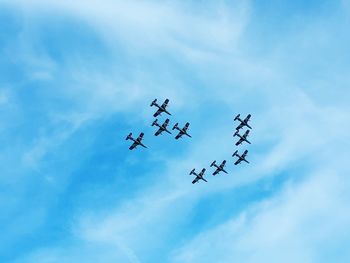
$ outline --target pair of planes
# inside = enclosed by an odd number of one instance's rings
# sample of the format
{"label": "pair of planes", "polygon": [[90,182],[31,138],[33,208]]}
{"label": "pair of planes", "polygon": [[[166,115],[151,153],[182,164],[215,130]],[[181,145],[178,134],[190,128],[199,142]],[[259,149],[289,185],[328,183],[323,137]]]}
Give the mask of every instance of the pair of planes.
{"label": "pair of planes", "polygon": [[[225,170],[226,160],[223,160],[221,164],[219,166],[216,162],[216,160],[215,160],[211,163],[210,167],[214,167],[217,169],[213,172],[213,176],[214,176],[221,172],[228,174],[229,173]],[[208,181],[204,178],[204,174],[206,170],[204,167],[200,172],[201,173],[196,173],[194,168],[191,170],[190,175],[194,175],[196,176],[192,183],[193,184],[197,183],[200,179],[206,182]],[[247,163],[250,163],[245,158],[248,152],[246,149],[242,155],[239,155],[237,149],[232,156],[233,157],[238,157],[238,158],[234,164],[237,165],[241,163],[243,161]]]}
{"label": "pair of planes", "polygon": [[[170,99],[166,99],[160,106],[157,102],[157,99],[154,99],[150,105],[151,107],[154,106],[158,108],[156,112],[155,112],[153,116],[156,117],[164,113],[171,115],[167,108]],[[158,123],[158,119],[155,119],[151,126],[155,126],[159,128],[158,129],[155,134],[156,137],[164,132],[171,134],[172,133],[168,130],[168,126],[170,121],[171,120],[167,119],[163,122],[165,123],[160,124]],[[141,147],[147,148],[142,142],[144,135],[142,131],[139,136],[136,139],[132,137],[132,133],[129,133],[127,137],[126,136],[126,140],[132,140],[133,144],[128,149],[132,150],[138,146],[143,146]],[[191,135],[189,135],[187,131],[189,127],[189,122],[187,122],[183,128],[180,128],[177,123],[173,126],[172,130],[177,130],[178,134],[176,135],[175,139],[179,139],[180,138],[184,135],[191,137]]]}
{"label": "pair of planes", "polygon": [[[249,144],[251,144],[249,140],[248,142],[247,136],[248,138],[250,131],[249,129],[253,129],[252,128],[248,123],[251,117],[251,114],[248,114],[246,118],[243,121],[240,117],[240,114],[238,114],[234,119],[234,121],[239,121],[240,123],[236,128],[236,130],[233,136],[234,137],[239,137],[239,139],[236,143],[235,145],[238,146],[244,142],[246,142]],[[247,127],[248,128],[244,134],[242,135],[239,134],[239,130],[243,128],[243,127]]]}
{"label": "pair of planes", "polygon": [[[168,127],[170,120],[168,119],[165,120],[163,124],[159,124],[158,121],[158,119],[155,119],[151,126],[155,126],[159,128],[158,129],[155,133],[154,135],[157,136],[163,133],[164,132],[168,132],[166,133],[173,134],[168,130],[167,126]],[[183,128],[179,128],[178,123],[177,123],[173,126],[172,130],[177,130],[180,132],[176,135],[175,139],[178,139],[185,135],[191,138],[191,134],[190,136],[187,131],[189,127],[189,122],[187,122]]]}
{"label": "pair of planes", "polygon": [[[223,172],[227,174],[227,172],[224,168],[226,164],[226,160],[223,160],[221,164],[219,166],[216,162],[216,160],[215,160],[211,163],[210,167],[215,167],[216,169],[213,173],[214,176],[220,172]],[[238,150],[236,150],[232,155],[232,157],[238,157],[238,158],[234,164],[234,165],[238,165],[239,164],[243,161],[247,163],[249,163],[250,162],[245,159],[246,155],[247,157],[248,150],[245,150],[242,155],[240,155],[238,154]]]}

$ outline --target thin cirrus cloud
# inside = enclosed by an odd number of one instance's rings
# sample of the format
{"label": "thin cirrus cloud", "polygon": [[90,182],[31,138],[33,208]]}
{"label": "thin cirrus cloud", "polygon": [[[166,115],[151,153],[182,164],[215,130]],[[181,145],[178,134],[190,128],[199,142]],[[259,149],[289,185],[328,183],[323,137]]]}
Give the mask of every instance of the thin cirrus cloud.
{"label": "thin cirrus cloud", "polygon": [[[48,243],[38,241],[6,256],[19,262],[75,262],[80,260],[106,262],[199,262],[230,262],[234,261],[263,262],[319,262],[331,258],[337,263],[348,258],[341,243],[347,241],[343,231],[349,224],[349,215],[343,211],[349,197],[346,192],[348,170],[343,164],[347,158],[348,135],[343,129],[349,121],[349,109],[337,92],[326,99],[325,95],[344,63],[331,62],[331,67],[326,67],[322,58],[338,54],[331,47],[335,45],[345,51],[345,47],[337,45],[330,37],[336,29],[337,6],[333,8],[330,17],[318,16],[307,20],[304,29],[283,26],[276,30],[266,30],[266,37],[253,37],[262,20],[256,2],[236,2],[232,7],[224,1],[199,8],[197,4],[143,2],[81,1],[13,1],[7,5],[22,11],[24,24],[20,39],[27,40],[29,48],[17,43],[18,55],[28,68],[23,82],[33,79],[41,84],[61,76],[59,90],[37,95],[41,99],[51,99],[53,94],[63,99],[66,109],[58,104],[46,105],[48,124],[43,120],[34,120],[45,128],[27,137],[33,143],[20,147],[21,175],[28,170],[45,174],[48,183],[39,186],[56,190],[45,194],[40,198],[50,197],[48,202],[40,203],[43,213],[31,216],[44,226],[30,222],[34,229],[29,235],[52,229],[48,222],[59,215],[66,230]],[[156,95],[164,98],[170,95],[172,111],[181,120],[191,119],[191,129],[195,139],[173,144],[162,137],[157,141],[149,138],[154,150],[131,157],[129,152],[109,147],[98,135],[115,128],[123,134],[136,126],[146,129],[150,112],[147,102]],[[228,158],[233,153],[232,124],[233,113],[242,111],[253,114],[252,144],[249,155],[252,165],[232,168],[232,175],[214,178],[208,173],[210,183],[191,186],[188,172],[193,167],[198,169],[216,159]],[[87,42],[87,52],[59,43],[57,50],[64,50],[58,55],[50,52],[50,44],[44,41],[45,31],[58,29],[41,27],[45,21],[56,24],[49,16],[59,19],[63,15],[81,30],[99,41]],[[55,197],[59,197],[73,207],[54,212]],[[111,175],[110,189],[101,177],[109,175],[96,169],[102,162]],[[118,158],[100,158],[107,149],[112,149]],[[310,66],[318,62],[322,65],[317,69],[325,75],[320,78]],[[13,234],[12,244],[26,235],[9,231],[8,235]],[[287,25],[299,25],[297,17],[291,16]],[[102,205],[91,196],[109,200],[110,204]],[[264,46],[271,45],[265,53],[259,50],[259,42]],[[117,115],[115,127],[107,119]],[[259,192],[246,196],[241,189]],[[15,90],[13,102],[22,103]],[[89,58],[89,49],[96,50],[95,57]],[[58,32],[67,37],[68,32],[59,27]],[[347,81],[345,77],[338,81],[340,88]],[[115,190],[121,192],[118,199],[113,199]],[[77,39],[89,40],[84,34],[79,34]],[[273,37],[277,41],[274,45],[266,38]],[[125,191],[118,188],[125,180]],[[33,187],[24,179],[23,186]],[[169,150],[163,147],[165,140],[169,145]],[[235,205],[244,197],[241,206]],[[317,42],[313,47],[305,43]],[[57,153],[53,162],[52,151]],[[23,199],[18,205],[26,206]],[[128,183],[136,189],[127,188]],[[268,22],[261,25],[271,27]]]}

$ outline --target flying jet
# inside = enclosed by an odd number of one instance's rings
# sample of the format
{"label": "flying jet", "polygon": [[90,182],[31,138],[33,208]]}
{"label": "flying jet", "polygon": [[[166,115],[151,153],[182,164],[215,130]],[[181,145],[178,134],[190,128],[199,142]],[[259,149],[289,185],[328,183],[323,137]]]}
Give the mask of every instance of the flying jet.
{"label": "flying jet", "polygon": [[238,120],[240,123],[236,128],[237,131],[244,127],[245,126],[249,128],[249,129],[253,129],[252,128],[248,123],[249,119],[250,121],[251,114],[248,114],[246,118],[243,121],[240,117],[240,114],[238,114],[234,119],[234,121]]}
{"label": "flying jet", "polygon": [[132,133],[128,133],[130,134],[126,137],[126,140],[132,140],[134,143],[128,148],[131,150],[132,150],[138,146],[139,145],[145,148],[147,148],[142,142],[142,141],[144,134],[145,133],[141,132],[137,139],[135,139],[132,137]]}
{"label": "flying jet", "polygon": [[250,131],[248,130],[245,132],[243,136],[240,135],[238,130],[236,130],[236,131],[233,136],[233,137],[238,136],[240,138],[236,143],[235,145],[237,146],[241,144],[241,143],[245,141],[246,142],[250,144],[251,144],[247,139],[248,136]]}
{"label": "flying jet", "polygon": [[238,157],[237,161],[234,164],[236,165],[242,162],[243,161],[247,162],[248,163],[250,162],[245,159],[245,158],[248,152],[248,150],[245,150],[243,154],[241,156],[239,155],[237,150],[233,153],[232,157],[236,157],[234,156]]}
{"label": "flying jet", "polygon": [[153,123],[152,122],[152,126],[156,126],[160,128],[156,131],[155,136],[157,136],[161,134],[162,134],[163,130],[164,131],[168,133],[171,134],[171,133],[167,128],[167,127],[169,123],[169,119],[166,119],[165,122],[161,125],[157,123],[158,119],[155,119]]}
{"label": "flying jet", "polygon": [[213,175],[215,176],[217,174],[222,171],[223,172],[227,174],[227,172],[224,168],[226,163],[226,160],[223,161],[219,166],[217,165],[215,159],[210,166],[210,167],[214,167],[213,166],[217,168],[214,172]]}
{"label": "flying jet", "polygon": [[168,115],[172,115],[166,110],[166,108],[169,102],[169,99],[166,99],[162,105],[157,104],[157,99],[154,99],[150,105],[152,108],[152,106],[156,106],[158,109],[154,114],[153,116],[156,117],[162,113],[164,112],[168,114]]}
{"label": "flying jet", "polygon": [[190,124],[190,123],[187,122],[183,128],[182,129],[178,127],[178,123],[176,123],[172,129],[172,130],[176,130],[175,129],[179,131],[178,135],[175,138],[175,139],[179,139],[180,138],[184,135],[185,135],[191,138],[191,135],[188,134],[187,131]]}
{"label": "flying jet", "polygon": [[208,181],[203,177],[206,170],[204,167],[198,175],[195,171],[195,169],[193,169],[190,173],[191,176],[192,174],[196,176],[196,177],[192,182],[192,184],[194,184],[200,180],[202,180],[206,182]]}

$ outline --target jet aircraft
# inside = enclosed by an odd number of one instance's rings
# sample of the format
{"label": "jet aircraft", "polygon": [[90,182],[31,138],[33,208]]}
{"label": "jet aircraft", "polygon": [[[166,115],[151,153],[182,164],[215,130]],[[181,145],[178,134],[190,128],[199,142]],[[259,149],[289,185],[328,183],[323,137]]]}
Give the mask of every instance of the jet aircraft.
{"label": "jet aircraft", "polygon": [[164,123],[161,125],[157,123],[158,119],[154,119],[156,120],[152,123],[152,126],[156,126],[160,128],[156,131],[155,136],[157,136],[161,134],[162,134],[163,131],[167,132],[167,133],[171,134],[171,133],[167,128],[167,127],[169,123],[169,119],[166,119]]}
{"label": "jet aircraft", "polygon": [[219,166],[217,165],[215,159],[210,166],[210,167],[214,167],[213,166],[217,168],[214,172],[213,175],[215,176],[217,174],[222,171],[223,172],[227,174],[227,172],[224,168],[226,163],[226,160],[223,161]]}
{"label": "jet aircraft", "polygon": [[250,131],[248,130],[245,132],[243,136],[240,135],[238,130],[237,129],[233,136],[236,137],[234,136],[238,136],[240,138],[236,143],[235,145],[237,146],[241,144],[241,143],[245,141],[246,142],[250,144],[251,144],[247,139],[248,136]]}
{"label": "jet aircraft", "polygon": [[245,159],[245,158],[248,152],[248,150],[245,150],[243,154],[241,156],[239,155],[237,150],[233,153],[232,157],[236,157],[234,156],[238,157],[237,161],[234,164],[236,165],[242,162],[243,161],[247,162],[248,163],[250,162]]}
{"label": "jet aircraft", "polygon": [[166,99],[162,105],[157,104],[157,99],[154,99],[150,105],[152,108],[152,106],[156,106],[158,109],[154,114],[153,116],[156,117],[162,113],[164,112],[168,114],[168,115],[172,115],[166,110],[166,108],[169,102],[169,99]]}
{"label": "jet aircraft", "polygon": [[132,133],[128,133],[130,134],[126,137],[126,140],[132,140],[134,143],[128,148],[131,150],[132,150],[138,146],[139,145],[145,148],[147,148],[142,142],[142,141],[144,134],[145,133],[141,132],[137,139],[135,139],[132,137]]}
{"label": "jet aircraft", "polygon": [[192,174],[196,176],[196,177],[192,182],[192,184],[194,184],[200,180],[202,180],[206,182],[208,181],[203,177],[206,170],[204,167],[198,175],[195,171],[195,169],[193,169],[190,173],[191,176]]}
{"label": "jet aircraft", "polygon": [[190,124],[190,123],[187,122],[183,128],[182,129],[178,127],[178,123],[176,123],[172,129],[172,130],[176,130],[175,129],[179,131],[178,135],[175,138],[175,139],[179,139],[180,138],[184,135],[185,135],[191,138],[191,135],[188,134],[187,131]]}
{"label": "jet aircraft", "polygon": [[245,126],[249,128],[249,129],[253,129],[252,128],[248,123],[249,119],[250,121],[251,114],[248,114],[246,118],[244,120],[240,119],[240,114],[238,114],[234,119],[234,121],[238,120],[240,123],[236,128],[237,131],[244,127]]}

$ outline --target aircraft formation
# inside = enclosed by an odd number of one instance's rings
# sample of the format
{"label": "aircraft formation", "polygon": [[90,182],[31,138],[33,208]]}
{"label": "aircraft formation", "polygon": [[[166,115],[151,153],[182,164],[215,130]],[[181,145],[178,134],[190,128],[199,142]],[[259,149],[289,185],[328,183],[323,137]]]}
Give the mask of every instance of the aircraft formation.
{"label": "aircraft formation", "polygon": [[[151,102],[150,107],[156,106],[157,110],[152,116],[156,118],[151,125],[152,127],[155,126],[159,129],[155,132],[154,136],[158,136],[165,132],[169,134],[173,134],[172,133],[168,128],[169,122],[170,124],[170,119],[168,118],[161,124],[158,123],[158,119],[157,117],[161,115],[163,113],[165,113],[171,116],[170,112],[167,109],[168,104],[170,99],[166,99],[160,106],[157,102],[157,99],[155,99]],[[180,138],[185,135],[191,138],[192,138],[190,134],[187,132],[189,128],[190,123],[188,121],[184,126],[183,128],[180,128],[178,123],[177,123],[173,126],[172,130],[176,130],[179,132],[178,133],[175,137],[176,141]],[[136,139],[132,137],[132,133],[130,132],[126,138],[126,140],[133,140],[133,144],[128,148],[131,150],[135,149],[137,146],[141,146],[145,148],[147,148],[142,142],[144,135],[143,131],[140,134]]]}
{"label": "aircraft formation", "polygon": [[[246,118],[243,121],[240,117],[239,113],[234,119],[234,121],[239,121],[240,123],[236,128],[233,137],[239,137],[238,141],[234,144],[237,146],[241,145],[245,142],[249,144],[252,144],[248,141],[247,137],[249,136],[250,130],[252,127],[248,124],[249,120],[250,122],[251,114],[248,114]],[[210,167],[214,167],[216,168],[214,172],[213,173],[213,177],[221,172],[228,174],[229,173],[225,170],[226,160],[223,160],[220,165],[217,164],[215,159],[211,164]],[[190,175],[194,175],[196,176],[192,182],[192,185],[196,183],[200,180],[207,182],[207,181],[204,177],[206,170],[204,167],[199,173],[196,173],[194,168],[191,170]],[[243,161],[247,163],[249,163],[249,161],[245,159],[248,153],[248,150],[245,150],[242,155],[238,155],[238,150],[236,150],[232,155],[232,157],[236,157],[239,158],[235,161],[234,165],[238,165],[239,164]],[[240,135],[239,132],[243,127],[247,127],[247,129],[243,135]]]}
{"label": "aircraft formation", "polygon": [[[169,99],[166,99],[160,106],[157,102],[157,98],[150,103],[151,107],[155,106],[157,110],[153,115],[156,119],[152,122],[151,127],[155,126],[158,128],[154,134],[156,136],[158,136],[165,132],[169,134],[173,134],[168,128],[170,121],[168,117],[162,124],[158,123],[158,119],[157,117],[164,113],[170,116],[172,116],[170,112],[167,109]],[[245,143],[251,144],[247,138],[252,128],[248,123],[252,115],[248,113],[247,117],[242,120],[239,113],[234,119],[234,121],[238,121],[239,123],[235,130],[233,137],[238,137],[238,141],[234,145],[239,146]],[[139,146],[147,148],[142,141],[144,137],[144,132],[141,132],[136,139],[132,137],[131,131],[125,139],[133,141],[133,142],[129,149],[132,150]],[[193,137],[187,132],[190,124],[188,121],[181,129],[176,122],[172,129],[172,130],[176,130],[179,132],[175,137],[176,141],[183,136],[187,136],[191,138]],[[216,168],[213,173],[213,177],[221,172],[228,174],[225,168],[227,160],[223,160],[220,165],[217,164],[215,159],[210,166]],[[206,168],[204,168],[198,173],[196,173],[195,169],[191,169],[190,175],[194,175],[195,177],[191,184],[196,184],[199,180],[207,181],[204,177],[205,171],[206,173]],[[249,150],[244,150],[243,154],[239,155],[237,149],[232,155],[232,157],[237,157],[237,159],[234,163],[234,165],[238,165],[243,161],[249,164],[249,160],[245,160]],[[241,136],[240,130],[246,127],[246,131]]]}

